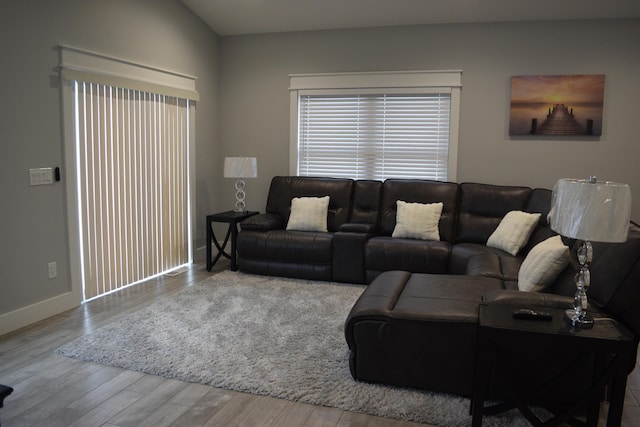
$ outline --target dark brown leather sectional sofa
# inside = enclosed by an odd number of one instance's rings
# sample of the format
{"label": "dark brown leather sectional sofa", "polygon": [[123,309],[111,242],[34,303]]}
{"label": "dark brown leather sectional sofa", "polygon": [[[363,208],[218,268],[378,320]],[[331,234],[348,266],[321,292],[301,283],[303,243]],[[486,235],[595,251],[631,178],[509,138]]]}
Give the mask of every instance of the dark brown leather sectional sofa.
{"label": "dark brown leather sectional sofa", "polygon": [[[465,396],[471,395],[477,327],[478,306],[483,302],[511,304],[532,307],[570,307],[575,290],[573,265],[569,265],[544,292],[518,292],[518,271],[528,252],[537,244],[554,235],[547,222],[552,192],[548,189],[469,183],[390,179],[383,182],[311,177],[274,177],[271,184],[265,212],[243,221],[237,242],[240,270],[251,273],[320,280],[369,284],[348,316],[345,327],[346,340],[351,351],[350,364],[354,379],[453,393]],[[640,230],[632,224],[627,242],[612,244],[594,243],[594,261],[591,266],[592,284],[588,292],[592,308],[612,316],[629,327],[636,335],[640,334]],[[391,237],[396,221],[397,200],[422,203],[444,203],[439,225],[440,241],[433,241]],[[487,240],[507,213],[514,210],[542,214],[528,242],[515,256],[486,245]],[[328,195],[330,199],[326,232],[286,231],[292,197],[320,197]],[[552,349],[538,349],[540,355],[519,354],[524,367],[534,357],[557,352]],[[540,373],[532,370],[528,377],[539,377]],[[566,353],[553,358],[559,360],[570,355]],[[575,242],[564,240],[570,248]]]}

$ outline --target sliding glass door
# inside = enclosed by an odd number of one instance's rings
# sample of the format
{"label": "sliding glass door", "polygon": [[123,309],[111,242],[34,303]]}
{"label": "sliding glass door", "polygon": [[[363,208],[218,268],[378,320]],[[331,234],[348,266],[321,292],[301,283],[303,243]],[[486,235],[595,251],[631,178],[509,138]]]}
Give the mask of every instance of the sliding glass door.
{"label": "sliding glass door", "polygon": [[74,85],[74,110],[78,211],[80,222],[81,263],[84,300],[94,298],[176,268],[190,261],[189,196],[189,114],[191,101],[177,97],[95,83],[76,81]]}

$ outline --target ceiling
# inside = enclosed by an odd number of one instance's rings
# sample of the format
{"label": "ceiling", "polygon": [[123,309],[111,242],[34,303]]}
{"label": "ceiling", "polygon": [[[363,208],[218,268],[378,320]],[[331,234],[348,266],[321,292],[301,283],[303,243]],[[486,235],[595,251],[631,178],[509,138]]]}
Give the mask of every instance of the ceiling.
{"label": "ceiling", "polygon": [[640,0],[181,0],[220,36],[281,32],[427,24],[486,22],[502,22],[618,18],[640,18]]}

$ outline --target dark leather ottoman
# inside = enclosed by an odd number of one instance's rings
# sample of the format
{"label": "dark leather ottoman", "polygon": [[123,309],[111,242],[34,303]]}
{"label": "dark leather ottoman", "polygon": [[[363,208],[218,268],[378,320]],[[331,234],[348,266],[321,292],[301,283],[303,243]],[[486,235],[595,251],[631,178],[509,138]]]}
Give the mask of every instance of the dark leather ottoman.
{"label": "dark leather ottoman", "polygon": [[478,320],[478,308],[483,295],[493,290],[504,289],[502,280],[490,277],[446,275],[416,274],[400,271],[383,272],[368,286],[353,307],[346,321],[345,333],[350,352],[350,367],[353,378],[357,380],[454,393],[465,396],[471,396]]}

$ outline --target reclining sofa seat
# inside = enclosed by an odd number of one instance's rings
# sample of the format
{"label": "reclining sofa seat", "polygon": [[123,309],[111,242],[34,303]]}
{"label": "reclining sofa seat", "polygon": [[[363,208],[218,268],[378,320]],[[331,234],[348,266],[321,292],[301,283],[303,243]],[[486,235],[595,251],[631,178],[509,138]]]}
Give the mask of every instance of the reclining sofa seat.
{"label": "reclining sofa seat", "polygon": [[[454,239],[455,220],[458,201],[459,188],[458,184],[438,181],[389,179],[382,184],[382,197],[380,207],[380,224],[377,234],[366,241],[365,254],[366,282],[369,283],[383,271],[398,270],[417,272],[447,274],[449,269],[449,260]],[[440,241],[431,241],[392,237],[396,222],[398,199],[410,203],[420,203],[425,204],[443,202],[443,208],[438,226]]]}
{"label": "reclining sofa seat", "polygon": [[[351,207],[354,182],[348,179],[302,177],[273,177],[270,188],[265,213],[254,216],[241,223],[241,231],[237,238],[239,269],[249,273],[328,281],[333,280],[333,242],[335,231],[349,219]],[[293,231],[285,230],[291,211],[291,200],[295,197],[323,197],[330,196],[327,223],[328,232]]]}

